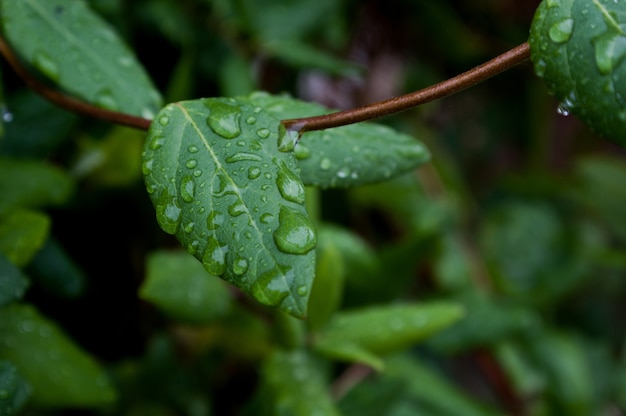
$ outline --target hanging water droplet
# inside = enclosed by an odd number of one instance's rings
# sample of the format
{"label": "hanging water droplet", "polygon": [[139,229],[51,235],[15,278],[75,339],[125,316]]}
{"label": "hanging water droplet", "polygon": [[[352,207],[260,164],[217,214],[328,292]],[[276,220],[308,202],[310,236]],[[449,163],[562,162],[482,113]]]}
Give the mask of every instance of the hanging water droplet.
{"label": "hanging water droplet", "polygon": [[294,154],[297,159],[301,160],[309,158],[311,154],[311,152],[309,148],[305,146],[300,143],[298,143],[294,150]]}
{"label": "hanging water droplet", "polygon": [[2,116],[2,121],[6,123],[9,123],[13,121],[13,114],[9,111],[7,106],[5,105],[1,105],[0,108],[0,112]]}
{"label": "hanging water droplet", "polygon": [[279,250],[289,254],[305,254],[314,248],[316,244],[316,237],[314,229],[310,221],[305,215],[284,206],[280,208],[279,217],[279,226],[273,234],[274,240]]}
{"label": "hanging water droplet", "polygon": [[226,264],[225,257],[228,250],[227,246],[221,246],[218,241],[214,236],[210,236],[207,241],[207,245],[202,256],[202,261],[203,265],[208,272],[216,276],[220,276],[224,274],[226,270]]}
{"label": "hanging water droplet", "polygon": [[280,193],[284,199],[293,202],[300,204],[303,204],[305,199],[305,192],[304,187],[299,177],[291,171],[283,164],[278,170],[276,182]]}
{"label": "hanging water droplet", "polygon": [[242,275],[247,272],[249,266],[248,265],[248,261],[244,258],[241,257],[236,259],[233,263],[233,273],[238,276]]}
{"label": "hanging water droplet", "polygon": [[549,36],[552,41],[556,43],[563,43],[569,40],[572,34],[574,26],[574,20],[571,18],[567,18],[555,23],[550,27],[549,32]]}
{"label": "hanging water droplet", "polygon": [[248,170],[248,178],[252,180],[258,178],[261,174],[261,169],[257,167],[250,167]]}
{"label": "hanging water droplet", "polygon": [[46,52],[40,50],[35,52],[33,59],[33,65],[40,71],[49,78],[55,82],[59,80],[59,69],[56,61],[51,58]]}
{"label": "hanging water droplet", "polygon": [[566,117],[570,115],[572,111],[576,104],[576,97],[574,93],[572,93],[560,103],[559,104],[557,108],[557,113],[561,115]]}
{"label": "hanging water droplet", "polygon": [[239,123],[241,115],[239,108],[216,100],[211,100],[206,104],[210,111],[209,115],[207,118],[207,124],[215,133],[224,138],[229,139],[233,139],[237,137],[241,134],[241,129]]}
{"label": "hanging water droplet", "polygon": [[236,217],[241,215],[247,212],[246,206],[245,205],[242,200],[238,199],[235,203],[231,204],[228,208],[228,212],[232,217]]}
{"label": "hanging water droplet", "polygon": [[211,211],[208,216],[207,219],[207,229],[212,230],[216,230],[222,224],[224,220],[224,216],[221,212],[217,211]]}
{"label": "hanging water droplet", "polygon": [[327,158],[323,158],[320,163],[320,169],[324,170],[328,170],[331,168],[332,162]]}
{"label": "hanging water droplet", "polygon": [[225,158],[226,162],[231,163],[243,161],[261,161],[262,159],[259,155],[251,153],[240,152]]}
{"label": "hanging water droplet", "polygon": [[278,146],[278,150],[282,152],[289,152],[294,150],[296,144],[299,138],[299,133],[295,131],[286,129],[281,123],[279,129]]}
{"label": "hanging water droplet", "polygon": [[181,181],[180,190],[182,199],[186,202],[192,202],[195,197],[195,181],[191,176],[187,175],[182,178]]}

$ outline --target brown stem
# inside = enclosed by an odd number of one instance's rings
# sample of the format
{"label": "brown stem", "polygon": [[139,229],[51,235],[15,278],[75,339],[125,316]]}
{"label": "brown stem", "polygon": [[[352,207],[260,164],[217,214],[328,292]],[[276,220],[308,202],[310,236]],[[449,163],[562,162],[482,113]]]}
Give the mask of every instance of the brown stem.
{"label": "brown stem", "polygon": [[63,94],[56,90],[50,88],[31,75],[22,65],[18,57],[14,54],[12,50],[5,40],[0,36],[0,52],[13,69],[22,79],[28,87],[46,99],[60,107],[75,113],[81,114],[117,124],[144,130],[148,130],[151,120],[127,114],[112,111],[96,107],[84,102]]}
{"label": "brown stem", "polygon": [[300,132],[319,130],[336,127],[369,120],[410,109],[419,105],[452,95],[475,85],[517,65],[527,60],[530,56],[529,43],[524,43],[487,62],[457,76],[415,92],[383,101],[357,108],[319,116],[285,120],[281,121],[287,129]]}

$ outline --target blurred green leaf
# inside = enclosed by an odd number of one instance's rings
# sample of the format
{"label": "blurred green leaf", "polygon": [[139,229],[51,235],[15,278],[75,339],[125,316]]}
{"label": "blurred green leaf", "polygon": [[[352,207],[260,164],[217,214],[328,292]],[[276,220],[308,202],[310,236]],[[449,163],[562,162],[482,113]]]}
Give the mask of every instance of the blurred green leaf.
{"label": "blurred green leaf", "polygon": [[10,415],[17,414],[27,401],[31,393],[30,387],[20,375],[15,367],[12,363],[5,361],[0,361],[0,414],[5,415]]}
{"label": "blurred green leaf", "polygon": [[146,279],[142,284],[139,290],[140,297],[154,304],[167,315],[173,319],[196,324],[210,322],[228,312],[231,302],[231,297],[227,288],[220,279],[207,273],[200,262],[186,252],[180,251],[158,251],[150,254],[147,259]]}
{"label": "blurred green leaf", "polygon": [[19,268],[14,265],[6,256],[0,253],[0,307],[19,299],[23,296],[30,284],[29,280],[22,273]]}
{"label": "blurred green leaf", "polygon": [[24,304],[13,304],[0,309],[0,331],[3,335],[0,344],[0,359],[8,360],[14,363],[18,371],[32,387],[32,403],[44,406],[90,407],[111,404],[117,396],[105,373],[98,363],[67,337],[59,327],[38,312],[33,306]]}
{"label": "blurred green leaf", "polygon": [[131,50],[108,22],[89,9],[88,4],[81,0],[5,0],[0,4],[3,32],[14,49],[44,75],[70,93],[97,106],[151,119],[161,106],[161,98],[148,75]]}
{"label": "blurred green leaf", "polygon": [[42,247],[47,239],[50,225],[50,220],[48,216],[39,212],[24,210],[19,210],[0,217],[0,253],[4,254],[12,263],[19,267],[22,267],[28,264]]}
{"label": "blurred green leaf", "polygon": [[59,205],[65,202],[73,190],[74,184],[68,175],[57,167],[38,162],[5,158],[0,158],[0,193],[2,197],[0,201],[0,215],[16,208],[36,208]]}
{"label": "blurred green leaf", "polygon": [[292,142],[280,122],[267,111],[257,109],[241,99],[214,98],[176,103],[166,106],[151,125],[143,158],[143,169],[147,190],[155,207],[157,220],[164,231],[175,235],[184,247],[201,261],[208,272],[221,277],[240,288],[263,304],[273,306],[299,318],[305,317],[314,274],[316,233],[304,207],[305,190],[296,170],[296,162],[292,154],[279,146],[279,141]]}
{"label": "blurred green leaf", "polygon": [[364,351],[369,353],[382,355],[406,349],[446,328],[461,319],[464,314],[464,309],[459,304],[443,302],[432,302],[417,304],[399,304],[366,308],[339,312],[331,320],[316,336],[314,345],[317,350],[332,357],[346,360],[346,351],[355,351],[359,354],[352,359],[357,361]]}

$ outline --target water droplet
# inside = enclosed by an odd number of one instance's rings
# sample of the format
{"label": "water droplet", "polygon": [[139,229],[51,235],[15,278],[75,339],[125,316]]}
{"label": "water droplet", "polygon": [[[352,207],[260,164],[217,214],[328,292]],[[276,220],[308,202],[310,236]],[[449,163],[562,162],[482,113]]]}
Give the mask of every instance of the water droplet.
{"label": "water droplet", "polygon": [[193,173],[194,177],[200,177],[202,174],[202,170],[198,169],[195,169]]}
{"label": "water droplet", "polygon": [[267,213],[265,213],[260,216],[260,221],[265,224],[269,224],[270,223],[274,220],[275,216],[273,214]]}
{"label": "water droplet", "polygon": [[251,153],[247,153],[241,152],[230,156],[224,160],[229,163],[232,163],[242,161],[261,161],[262,159],[259,155]]}
{"label": "water droplet", "polygon": [[282,152],[289,152],[294,150],[295,146],[298,141],[299,137],[299,133],[295,131],[285,129],[281,123],[279,130],[279,136],[277,146],[278,144],[278,150]]}
{"label": "water droplet", "polygon": [[257,133],[257,136],[263,139],[268,138],[270,134],[270,130],[266,128],[262,128],[258,130],[257,129],[256,135]]}
{"label": "water droplet", "polygon": [[242,200],[238,199],[235,203],[231,204],[228,208],[228,212],[232,217],[236,217],[241,215],[247,212],[246,206],[245,205]]}
{"label": "water droplet", "polygon": [[304,187],[299,177],[291,171],[283,164],[278,171],[276,181],[279,191],[284,199],[293,202],[300,204],[303,204],[305,199],[305,192]]}
{"label": "water droplet", "polygon": [[557,113],[561,115],[566,117],[570,115],[572,111],[576,104],[576,97],[575,93],[570,93],[570,95],[566,98],[558,105],[557,109]]}
{"label": "water droplet", "polygon": [[181,212],[181,208],[177,205],[177,201],[169,196],[166,190],[157,203],[155,208],[157,220],[160,226],[166,233],[173,234],[176,232],[180,220]]}
{"label": "water droplet", "polygon": [[332,162],[327,158],[323,158],[320,163],[320,169],[324,170],[328,170],[331,168]]}
{"label": "water droplet", "polygon": [[265,299],[264,303],[275,305],[280,305],[284,299],[289,296],[288,286],[295,278],[292,268],[288,266],[277,266],[274,268],[261,274],[254,282],[251,288],[251,291],[254,297],[258,299]]}
{"label": "water droplet", "polygon": [[149,160],[144,160],[142,163],[142,172],[144,176],[145,176],[149,175],[152,171],[154,160],[155,159],[147,159]]}
{"label": "water droplet", "polygon": [[552,41],[556,43],[563,43],[569,40],[572,34],[574,25],[574,20],[571,18],[567,18],[555,23],[550,27],[549,32],[549,36]]}
{"label": "water droplet", "polygon": [[[185,232],[189,234],[190,233],[193,231],[195,224],[194,222],[189,222],[191,223],[186,224],[183,228]],[[197,245],[197,242],[196,243]]]}
{"label": "water droplet", "polygon": [[248,268],[248,261],[244,258],[238,258],[234,261],[233,266],[233,273],[238,276],[242,275],[247,272]]}
{"label": "water droplet", "polygon": [[256,123],[257,120],[256,117],[252,116],[248,116],[250,117],[247,117],[246,122],[248,125],[252,125]]}
{"label": "water droplet", "polygon": [[169,124],[170,120],[169,116],[165,115],[161,115],[163,116],[159,117],[159,124],[163,125],[161,126],[166,126]]}
{"label": "water droplet", "polygon": [[308,293],[308,288],[306,285],[302,285],[297,288],[297,293],[301,296],[306,296]]}
{"label": "water droplet", "polygon": [[224,216],[221,212],[217,211],[211,211],[208,216],[207,219],[207,228],[210,230],[215,230],[222,224],[224,220]]}
{"label": "water droplet", "polygon": [[221,246],[214,236],[210,236],[207,241],[207,245],[202,257],[202,263],[206,270],[213,275],[220,276],[224,274],[226,270],[226,264],[225,257],[228,250],[227,246]]}
{"label": "water droplet", "polygon": [[305,254],[314,248],[316,244],[316,237],[314,229],[309,219],[303,214],[289,208],[283,206],[280,210],[279,215],[279,226],[273,234],[274,240],[279,250],[289,254]]}
{"label": "water droplet", "polygon": [[190,145],[188,148],[188,151],[191,153],[197,153],[199,151],[198,147],[194,145]]}
{"label": "water droplet", "polygon": [[350,174],[350,169],[346,168],[348,167],[343,167],[337,172],[337,176],[342,179],[343,179],[347,178]]}
{"label": "water droplet", "polygon": [[210,111],[207,121],[208,126],[217,134],[222,137],[228,139],[233,139],[237,137],[241,134],[241,129],[239,123],[241,113],[239,108],[216,100],[209,100],[206,104]]}
{"label": "water droplet", "polygon": [[194,169],[197,165],[197,160],[193,159],[191,159],[187,161],[185,166],[190,169]]}
{"label": "water droplet", "polygon": [[595,52],[596,64],[601,74],[606,75],[610,74],[613,70],[626,56],[626,38],[621,31],[608,22],[607,21],[608,30],[603,34],[597,37],[593,41]]}
{"label": "water droplet", "polygon": [[161,148],[163,145],[165,141],[165,136],[156,135],[151,138],[150,142],[149,147],[151,150],[155,151]]}
{"label": "water droplet", "polygon": [[300,143],[295,147],[294,152],[294,154],[297,159],[301,160],[309,158],[311,154],[311,152],[309,148]]}
{"label": "water droplet", "polygon": [[258,178],[261,174],[261,169],[257,167],[250,167],[248,170],[248,178],[252,180]]}
{"label": "water droplet", "polygon": [[96,105],[102,108],[107,109],[113,111],[118,111],[119,107],[118,103],[114,97],[112,91],[108,88],[104,88],[97,92],[93,100]]}
{"label": "water droplet", "polygon": [[11,113],[6,105],[0,105],[0,112],[2,117],[2,121],[6,123],[8,123],[12,122],[14,117],[12,113]]}
{"label": "water droplet", "polygon": [[186,175],[181,180],[180,190],[182,199],[186,202],[192,202],[195,197],[195,182],[192,176]]}
{"label": "water droplet", "polygon": [[547,3],[548,8],[550,8],[559,7],[561,4],[560,0],[548,0]]}
{"label": "water droplet", "polygon": [[35,52],[33,60],[33,65],[40,71],[49,78],[55,82],[59,80],[59,69],[57,63],[45,52],[40,50],[40,51]]}
{"label": "water droplet", "polygon": [[538,61],[534,63],[534,70],[538,77],[542,78],[545,76],[545,72],[547,67],[547,63],[543,59],[539,59]]}

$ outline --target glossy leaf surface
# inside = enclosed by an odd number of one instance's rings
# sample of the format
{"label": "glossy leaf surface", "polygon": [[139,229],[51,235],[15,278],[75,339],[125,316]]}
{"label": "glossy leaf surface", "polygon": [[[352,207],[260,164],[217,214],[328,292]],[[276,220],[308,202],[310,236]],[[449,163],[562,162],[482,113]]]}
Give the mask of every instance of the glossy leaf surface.
{"label": "glossy leaf surface", "polygon": [[161,98],[141,64],[112,26],[89,8],[86,2],[78,0],[4,0],[0,3],[1,21],[4,33],[13,48],[44,75],[69,93],[100,107],[151,119],[161,105]]}
{"label": "glossy leaf surface", "polygon": [[0,309],[0,332],[2,336],[0,343],[0,359],[10,360],[33,389],[32,398],[34,403],[49,406],[75,406],[80,407],[97,406],[111,403],[115,398],[116,394],[106,374],[101,367],[66,336],[62,330],[43,316],[32,305],[14,304]]}
{"label": "glossy leaf surface", "polygon": [[598,133],[621,144],[626,146],[626,102],[624,96],[626,88],[626,9],[622,1],[604,0],[544,0],[538,8],[532,23],[529,41],[536,74],[545,80],[550,91],[561,101],[559,112],[565,115],[573,113]]}
{"label": "glossy leaf surface", "polygon": [[[294,150],[301,172],[301,178],[305,184],[325,188],[351,187],[385,180],[416,168],[429,160],[430,155],[426,147],[414,138],[396,131],[381,124],[366,122],[319,131],[307,132],[303,134]],[[285,96],[273,96],[263,93],[253,93],[249,98],[251,102],[264,108],[282,120],[324,114],[331,111],[318,104],[305,102]]]}
{"label": "glossy leaf surface", "polygon": [[241,100],[216,98],[170,104],[163,109],[152,124],[146,142],[143,167],[147,190],[156,209],[157,219],[164,232],[175,234],[184,247],[201,261],[208,272],[221,277],[244,290],[263,304],[275,306],[297,317],[305,316],[311,286],[314,274],[316,234],[304,208],[304,187],[298,176],[296,162],[291,152],[280,152],[278,144],[282,138],[279,120],[260,107],[254,107]]}

